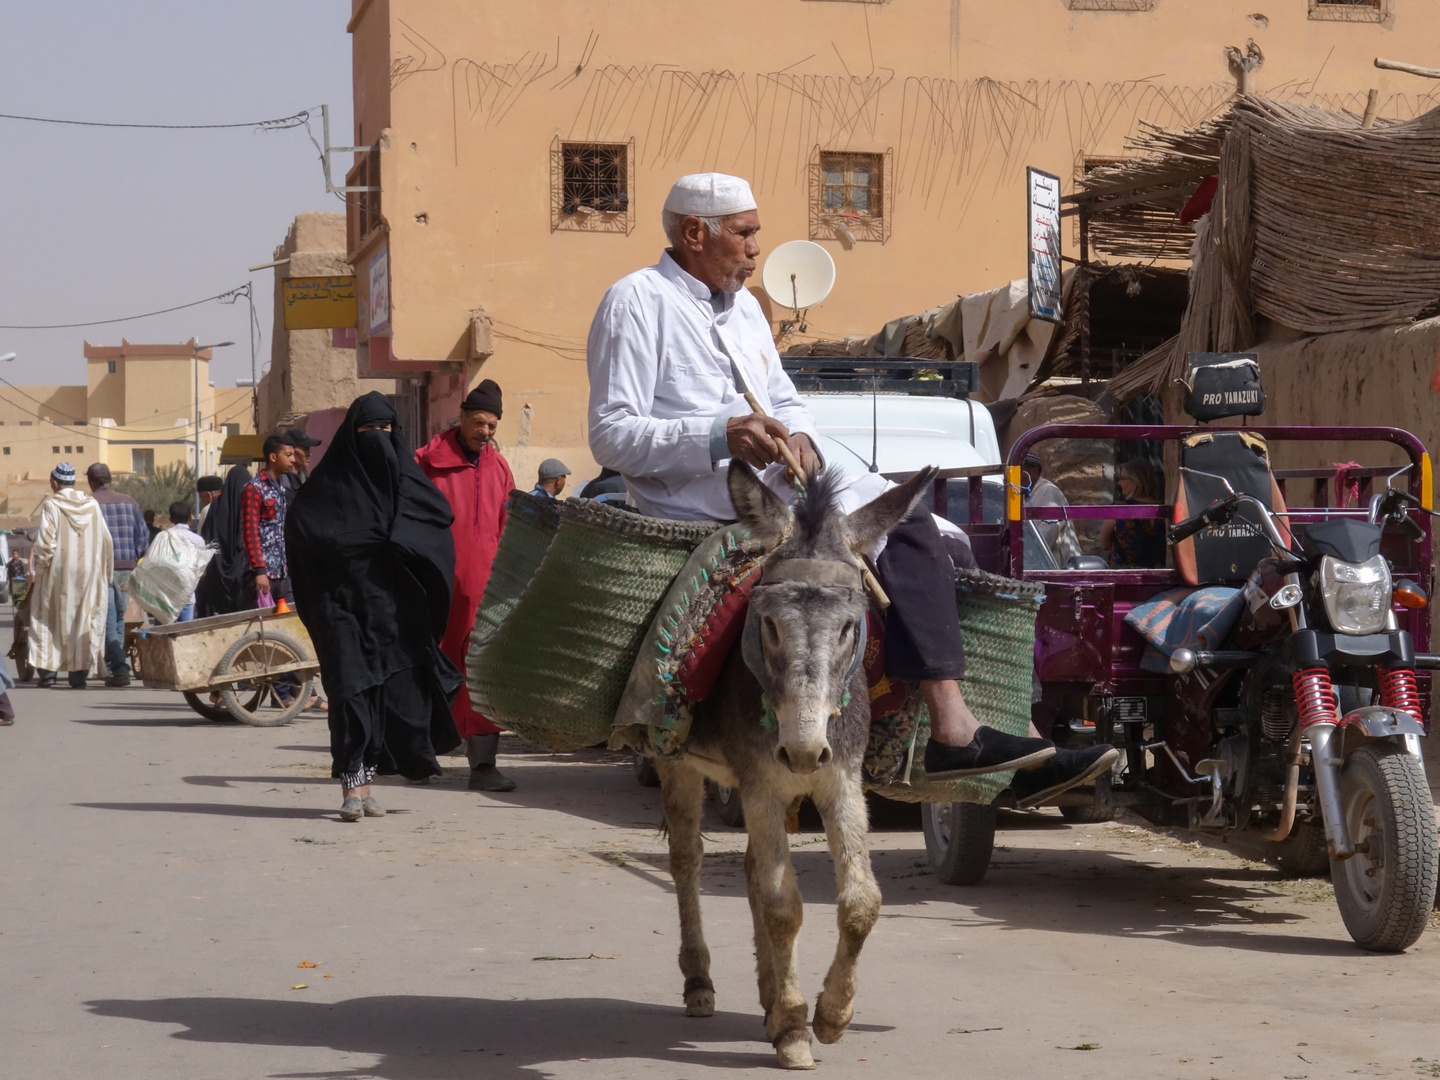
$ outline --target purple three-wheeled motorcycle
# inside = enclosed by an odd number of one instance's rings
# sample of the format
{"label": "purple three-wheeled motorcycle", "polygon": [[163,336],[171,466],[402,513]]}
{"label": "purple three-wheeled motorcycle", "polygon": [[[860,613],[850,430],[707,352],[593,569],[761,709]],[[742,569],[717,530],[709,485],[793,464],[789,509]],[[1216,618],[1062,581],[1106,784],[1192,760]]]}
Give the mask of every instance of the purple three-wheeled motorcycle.
{"label": "purple three-wheeled motorcycle", "polygon": [[[1428,598],[1433,590],[1431,459],[1416,436],[1395,428],[1249,427],[1070,425],[1033,428],[1011,448],[1004,471],[1005,521],[967,526],[979,566],[996,573],[1044,583],[1046,598],[1036,628],[1036,726],[1062,746],[1107,741],[1122,752],[1113,770],[1093,785],[1062,793],[1051,802],[1072,822],[1103,821],[1122,806],[1158,825],[1186,827],[1219,836],[1248,833],[1264,842],[1271,862],[1298,876],[1330,872],[1345,925],[1358,945],[1374,951],[1403,951],[1419,937],[1435,902],[1438,834],[1420,748],[1429,717],[1430,674],[1440,657],[1429,653]],[[1057,440],[1076,445],[1143,445],[1169,462],[1175,495],[1170,503],[1031,505],[1022,464],[1027,453]],[[973,884],[983,877],[993,842],[996,806],[925,804],[926,845],[938,874],[954,884]],[[1115,567],[1095,555],[1056,560],[1041,534],[1046,522],[1134,522],[1159,540],[1163,565]],[[997,478],[967,469],[936,481],[935,510],[945,514],[947,499],[968,499],[969,522],[980,522]],[[1341,443],[1375,462],[1271,469],[1272,455],[1288,462],[1320,457],[1321,443]]]}

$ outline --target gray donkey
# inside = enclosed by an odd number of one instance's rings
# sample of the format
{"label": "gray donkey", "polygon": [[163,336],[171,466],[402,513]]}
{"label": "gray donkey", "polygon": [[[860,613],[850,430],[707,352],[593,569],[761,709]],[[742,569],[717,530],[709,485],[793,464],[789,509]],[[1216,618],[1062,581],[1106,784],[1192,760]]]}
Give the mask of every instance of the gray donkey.
{"label": "gray donkey", "polygon": [[732,459],[727,483],[740,521],[767,553],[761,581],[752,591],[742,645],[729,658],[715,693],[697,707],[683,761],[657,760],[681,924],[680,960],[687,1016],[709,1017],[716,1007],[709,952],[702,933],[698,885],[702,860],[701,819],[705,777],[739,791],[748,835],[745,870],[754,927],[759,994],[767,1032],[784,1068],[813,1069],[806,1000],[798,984],[795,944],[804,914],[786,831],[787,810],[802,796],[810,797],[822,815],[837,882],[839,942],[815,1009],[814,1032],[823,1044],[839,1040],[852,1020],[859,951],[878,917],[881,898],[870,864],[861,770],[871,716],[863,667],[866,599],[859,557],[907,516],[935,472],[928,469],[847,516],[835,508],[835,475],[815,476],[793,512],[742,463]]}

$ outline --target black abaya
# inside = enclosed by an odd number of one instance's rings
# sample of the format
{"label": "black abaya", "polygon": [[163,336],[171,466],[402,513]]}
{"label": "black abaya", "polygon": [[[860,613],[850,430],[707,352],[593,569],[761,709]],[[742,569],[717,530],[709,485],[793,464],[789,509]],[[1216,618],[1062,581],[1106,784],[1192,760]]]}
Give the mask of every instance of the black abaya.
{"label": "black abaya", "polygon": [[249,563],[244,547],[240,521],[241,492],[252,477],[247,467],[235,464],[228,473],[221,493],[211,504],[200,532],[205,541],[218,547],[217,554],[212,558],[195,590],[197,615],[202,617],[238,611],[245,607],[244,582]]}
{"label": "black abaya", "polygon": [[[414,461],[399,432],[394,410],[382,394],[372,392],[354,401],[326,454],[298,493],[287,517],[286,546],[297,610],[315,645],[328,698],[332,743],[332,776],[353,775],[365,766],[415,779],[441,774],[435,755],[453,749],[460,741],[449,710],[461,682],[458,670],[438,649],[448,618],[454,559],[450,506]],[[391,431],[357,432],[361,424],[390,423]]]}

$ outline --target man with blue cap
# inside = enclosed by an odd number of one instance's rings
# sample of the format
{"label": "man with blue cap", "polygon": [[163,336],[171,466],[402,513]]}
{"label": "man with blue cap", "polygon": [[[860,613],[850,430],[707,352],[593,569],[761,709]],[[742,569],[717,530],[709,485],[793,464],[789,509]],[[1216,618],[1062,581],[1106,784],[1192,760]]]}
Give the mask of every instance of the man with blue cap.
{"label": "man with blue cap", "polygon": [[104,646],[108,597],[113,570],[112,540],[98,502],[88,492],[75,489],[75,467],[64,461],[50,473],[51,494],[41,505],[33,548],[34,580],[32,588],[28,662],[37,670],[39,687],[53,687],[57,671],[66,671],[71,689],[84,689],[89,669],[99,669]]}

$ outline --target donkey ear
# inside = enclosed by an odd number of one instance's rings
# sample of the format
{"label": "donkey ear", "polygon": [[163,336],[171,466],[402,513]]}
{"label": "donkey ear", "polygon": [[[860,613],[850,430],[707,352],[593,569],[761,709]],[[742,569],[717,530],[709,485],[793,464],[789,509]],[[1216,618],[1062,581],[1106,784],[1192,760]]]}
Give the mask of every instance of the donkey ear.
{"label": "donkey ear", "polygon": [[877,542],[899,524],[919,501],[938,470],[933,466],[923,469],[904,482],[886,491],[874,500],[845,517],[842,527],[846,544],[855,554],[864,554],[872,550]]}
{"label": "donkey ear", "polygon": [[728,465],[727,485],[740,523],[748,529],[753,539],[767,551],[775,549],[788,537],[793,527],[793,515],[783,501],[767,486],[763,484],[749,465],[738,459],[732,459]]}

